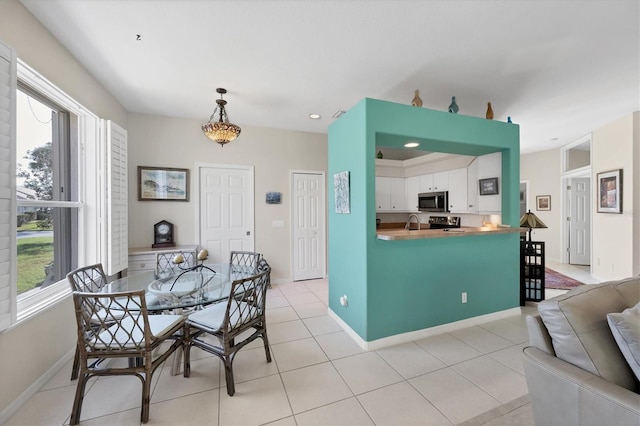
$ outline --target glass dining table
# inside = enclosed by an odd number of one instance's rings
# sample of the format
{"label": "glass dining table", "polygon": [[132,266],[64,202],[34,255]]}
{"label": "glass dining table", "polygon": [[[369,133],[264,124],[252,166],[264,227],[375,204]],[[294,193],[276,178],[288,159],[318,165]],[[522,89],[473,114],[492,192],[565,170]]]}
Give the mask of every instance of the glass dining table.
{"label": "glass dining table", "polygon": [[[231,264],[200,264],[193,267],[185,268],[177,268],[171,272],[158,274],[154,271],[145,271],[132,274],[116,280],[103,287],[103,291],[108,293],[123,292],[134,290],[145,290],[145,299],[148,312],[158,314],[169,312],[175,314],[184,314],[193,310],[191,309],[225,300],[229,297],[233,281],[252,277],[259,272],[256,268]],[[171,375],[178,375],[180,370],[181,350],[174,353],[171,370]]]}
{"label": "glass dining table", "polygon": [[154,271],[145,271],[132,274],[109,283],[102,290],[109,293],[136,290],[145,290],[145,299],[149,313],[161,311],[181,312],[181,310],[219,302],[228,298],[233,281],[254,276],[258,272],[256,268],[225,263],[219,264],[201,264],[184,269],[178,268],[171,272],[158,274]]}

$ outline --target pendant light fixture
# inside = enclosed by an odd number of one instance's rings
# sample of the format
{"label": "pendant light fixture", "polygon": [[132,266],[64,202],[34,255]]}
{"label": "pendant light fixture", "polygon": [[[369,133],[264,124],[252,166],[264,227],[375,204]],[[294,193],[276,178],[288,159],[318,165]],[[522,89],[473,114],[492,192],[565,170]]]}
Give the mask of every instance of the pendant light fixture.
{"label": "pendant light fixture", "polygon": [[[241,128],[234,124],[230,123],[225,107],[227,103],[223,98],[223,95],[227,93],[226,89],[217,87],[216,92],[220,94],[220,99],[215,100],[217,105],[213,113],[210,117],[209,121],[201,126],[203,133],[209,138],[222,146],[236,139],[241,132]],[[214,121],[216,113],[219,111],[219,121]]]}

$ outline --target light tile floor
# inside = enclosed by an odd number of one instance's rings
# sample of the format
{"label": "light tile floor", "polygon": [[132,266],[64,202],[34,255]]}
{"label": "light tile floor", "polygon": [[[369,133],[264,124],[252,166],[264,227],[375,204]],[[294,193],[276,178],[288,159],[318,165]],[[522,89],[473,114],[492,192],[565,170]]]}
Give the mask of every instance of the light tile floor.
{"label": "light tile floor", "polygon": [[[535,304],[525,306],[518,315],[375,351],[363,351],[327,314],[328,289],[326,279],[275,285],[268,291],[267,318],[273,362],[268,364],[260,341],[254,342],[238,353],[234,363],[236,394],[231,398],[226,393],[224,371],[218,359],[197,349],[192,350],[192,373],[190,378],[170,375],[168,362],[156,375],[151,401],[149,425],[426,425],[533,424],[520,352],[528,340],[524,319],[527,313],[536,310]],[[104,377],[90,380],[84,401],[81,425],[139,425],[141,385],[136,377]],[[76,383],[70,380],[71,361],[9,420],[8,425],[68,425]]]}

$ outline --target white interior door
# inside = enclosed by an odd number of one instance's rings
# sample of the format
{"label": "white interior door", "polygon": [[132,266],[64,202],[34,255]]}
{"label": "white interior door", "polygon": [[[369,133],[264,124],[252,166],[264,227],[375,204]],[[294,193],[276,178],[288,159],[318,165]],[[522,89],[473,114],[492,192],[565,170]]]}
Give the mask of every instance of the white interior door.
{"label": "white interior door", "polygon": [[320,278],[324,276],[326,252],[325,245],[325,189],[323,173],[311,173],[295,172],[293,176],[292,183],[293,187],[292,194],[293,211],[292,218],[292,257],[293,281]]}
{"label": "white interior door", "polygon": [[240,166],[200,166],[199,171],[199,243],[202,248],[206,248],[209,252],[209,263],[229,262],[230,251],[254,251],[253,167]]}
{"label": "white interior door", "polygon": [[590,265],[590,178],[573,178],[570,182],[570,197],[569,246],[569,264]]}

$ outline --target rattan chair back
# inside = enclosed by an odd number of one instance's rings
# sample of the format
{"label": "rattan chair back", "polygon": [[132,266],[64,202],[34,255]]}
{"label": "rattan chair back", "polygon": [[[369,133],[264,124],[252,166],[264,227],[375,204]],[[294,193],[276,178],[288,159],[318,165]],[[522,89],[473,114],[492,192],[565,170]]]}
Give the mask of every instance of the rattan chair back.
{"label": "rattan chair back", "polygon": [[[97,293],[77,292],[73,294],[78,336],[78,346],[80,353],[80,376],[77,386],[70,424],[75,426],[80,420],[82,403],[87,382],[92,376],[125,375],[133,375],[139,378],[143,383],[141,418],[142,423],[148,422],[152,375],[155,370],[175,351],[183,345],[180,332],[184,327],[184,317],[180,315],[160,315],[148,316],[144,290],[135,291],[114,293]],[[111,365],[107,368],[96,367],[90,360],[111,358],[127,358],[131,361],[125,366]],[[172,345],[159,347],[168,339],[174,339]],[[158,348],[158,354],[152,354]]]}
{"label": "rattan chair back", "polygon": [[[75,269],[67,274],[67,278],[70,284],[72,291],[85,292],[99,292],[107,283],[107,279],[103,269],[102,265],[99,263]],[[71,376],[71,380],[76,380],[79,373],[79,365],[80,359],[79,348],[76,348]]]}
{"label": "rattan chair back", "polygon": [[75,269],[67,274],[67,278],[73,291],[84,292],[99,292],[107,283],[107,279],[103,269],[102,264],[98,263],[98,264],[91,265]]}
{"label": "rattan chair back", "polygon": [[261,258],[261,254],[256,252],[240,251],[230,251],[230,263],[233,270],[251,270],[251,268],[256,269]]}
{"label": "rattan chair back", "polygon": [[[203,310],[192,314],[187,321],[188,332],[185,341],[184,376],[189,378],[190,372],[190,347],[196,346],[221,358],[225,366],[225,374],[228,395],[233,396],[235,392],[232,364],[236,353],[247,344],[258,338],[262,338],[264,345],[267,362],[271,362],[271,356],[268,342],[265,311],[267,279],[271,268],[252,277],[233,281],[231,288],[230,296],[225,304],[213,305]],[[207,334],[218,337],[220,341],[219,345],[206,338]],[[249,335],[245,332],[251,329],[255,330]]]}
{"label": "rattan chair back", "polygon": [[[176,273],[181,271],[181,268],[185,269],[196,265],[196,258],[193,252],[187,251],[176,251],[174,252],[165,252],[156,254],[156,274],[159,275]],[[178,255],[182,255],[184,260],[180,265],[173,263],[173,259]]]}

